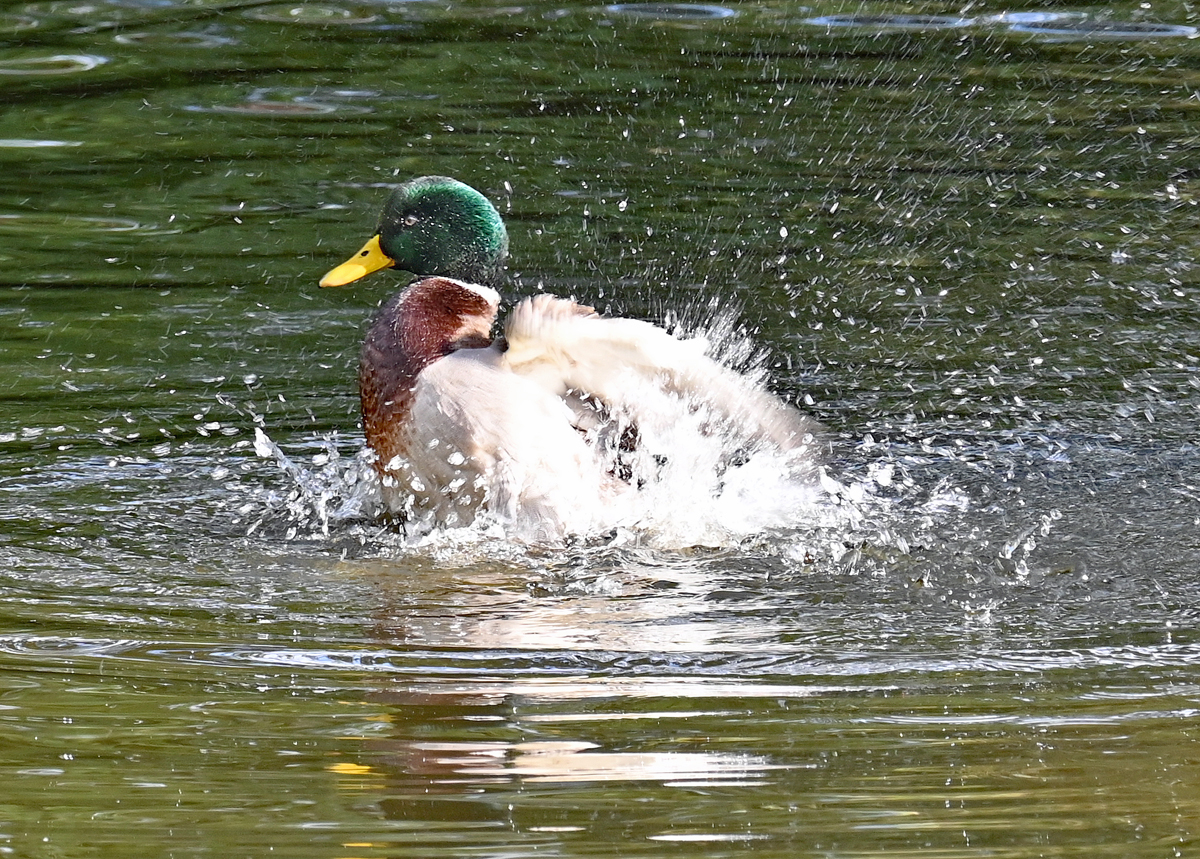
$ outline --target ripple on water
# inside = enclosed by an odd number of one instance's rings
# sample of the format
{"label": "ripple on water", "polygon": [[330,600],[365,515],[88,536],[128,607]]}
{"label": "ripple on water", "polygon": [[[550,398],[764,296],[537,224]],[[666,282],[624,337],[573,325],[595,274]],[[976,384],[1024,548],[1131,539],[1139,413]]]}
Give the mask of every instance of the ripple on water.
{"label": "ripple on water", "polygon": [[1054,22],[1062,22],[1082,19],[1087,16],[1081,12],[1045,11],[1017,11],[983,16],[976,19],[976,23],[982,25],[1004,25],[1008,26]]}
{"label": "ripple on water", "polygon": [[374,111],[373,106],[351,102],[379,98],[380,94],[373,91],[326,88],[307,89],[281,87],[259,89],[252,92],[244,101],[226,104],[194,105],[185,105],[185,111],[256,117],[309,119],[367,114]]}
{"label": "ripple on water", "polygon": [[[190,111],[249,116],[291,118],[311,118],[331,115],[339,112],[339,106],[325,103],[309,101],[284,101],[259,100],[225,105],[199,106],[190,105],[185,108]],[[361,109],[340,112],[368,112]]]}
{"label": "ripple on water", "polygon": [[378,15],[367,10],[331,4],[319,4],[315,3],[295,4],[283,3],[248,9],[243,14],[252,19],[275,23],[291,23],[310,26],[338,26],[371,24],[380,19]]}
{"label": "ripple on water", "polygon": [[9,148],[19,149],[48,148],[74,147],[83,145],[81,141],[71,141],[40,139],[21,139],[14,138],[10,139],[0,139],[0,149]]}
{"label": "ripple on water", "polygon": [[0,232],[11,234],[45,235],[65,231],[76,233],[80,232],[107,233],[130,232],[140,231],[147,232],[157,232],[156,228],[144,226],[139,222],[131,219],[76,216],[67,214],[31,213],[0,213]]}
{"label": "ripple on water", "polygon": [[[338,650],[255,647],[213,649],[206,655],[191,648],[177,657],[223,665],[247,664],[301,670],[399,673],[411,677],[425,695],[454,694],[461,690],[446,678],[458,674],[460,667],[472,674],[483,671],[493,678],[494,689],[473,679],[470,686],[481,694],[510,694],[556,700],[582,700],[607,697],[646,698],[666,697],[744,700],[751,697],[786,699],[815,697],[833,692],[879,692],[895,690],[902,677],[957,678],[975,672],[1014,677],[1065,671],[1114,671],[1145,668],[1184,669],[1196,665],[1200,645],[1164,643],[1152,646],[1103,646],[1073,649],[1011,650],[974,654],[892,653],[840,650],[823,659],[808,653],[757,656],[719,651],[674,660],[689,676],[661,676],[661,653],[650,651],[613,665],[614,650],[560,651],[557,663],[552,651],[539,652],[536,661],[537,677],[530,676],[529,648],[499,647],[474,655],[457,667],[452,652],[439,647],[426,650]],[[787,684],[746,679],[767,672],[774,677],[788,677]],[[577,677],[585,667],[592,677]],[[618,676],[604,676],[611,670],[619,670]]]}
{"label": "ripple on water", "polygon": [[89,71],[109,62],[108,58],[99,55],[83,54],[60,54],[48,56],[0,60],[0,75],[15,76],[39,76],[62,75]]}
{"label": "ripple on water", "polygon": [[2,14],[0,17],[0,34],[13,34],[22,33],[40,26],[40,20],[31,16]]}
{"label": "ripple on water", "polygon": [[606,6],[604,11],[627,17],[649,19],[661,21],[689,21],[718,20],[734,17],[738,14],[736,10],[718,5],[678,3],[623,3]]}
{"label": "ripple on water", "polygon": [[876,32],[899,31],[935,31],[968,27],[973,23],[973,19],[952,16],[905,14],[842,14],[836,15],[822,16],[806,19],[803,23],[813,26],[820,26],[832,29],[840,28],[859,29]]}
{"label": "ripple on water", "polygon": [[113,36],[114,40],[119,44],[159,49],[190,48],[207,49],[239,44],[235,38],[209,33],[185,31],[183,32],[144,32],[122,33]]}
{"label": "ripple on water", "polygon": [[1198,33],[1197,28],[1189,26],[1141,22],[1087,19],[1081,16],[1066,15],[1044,19],[1007,20],[1008,28],[1013,32],[1037,35],[1055,41],[1090,41],[1094,40],[1117,41],[1134,41],[1167,38],[1195,38]]}
{"label": "ripple on water", "polygon": [[86,657],[107,657],[119,655],[139,645],[136,640],[114,639],[95,639],[72,637],[8,635],[0,637],[0,652],[15,655],[28,655],[71,658]]}

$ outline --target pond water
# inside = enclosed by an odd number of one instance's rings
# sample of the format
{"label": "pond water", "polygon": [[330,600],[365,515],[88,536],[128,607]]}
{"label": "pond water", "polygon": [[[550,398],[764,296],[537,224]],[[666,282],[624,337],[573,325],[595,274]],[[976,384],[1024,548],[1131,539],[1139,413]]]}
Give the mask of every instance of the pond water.
{"label": "pond water", "polygon": [[[238,856],[341,857],[726,856],[1157,857],[1193,854],[1200,839],[1200,497],[1195,426],[1200,408],[1200,294],[1195,174],[1200,116],[1200,16],[1185,2],[1074,6],[739,3],[223,2],[215,0],[45,0],[0,9],[0,594],[0,853],[29,857]],[[829,427],[835,453],[803,505],[766,481],[734,503],[679,497],[677,534],[634,529],[594,542],[532,547],[481,528],[408,539],[371,519],[354,374],[366,316],[400,281],[386,272],[350,290],[317,290],[316,280],[366,239],[389,186],[427,172],[463,178],[498,202],[513,238],[508,299],[545,289],[689,331],[735,321],[727,342],[759,351],[772,388]]]}

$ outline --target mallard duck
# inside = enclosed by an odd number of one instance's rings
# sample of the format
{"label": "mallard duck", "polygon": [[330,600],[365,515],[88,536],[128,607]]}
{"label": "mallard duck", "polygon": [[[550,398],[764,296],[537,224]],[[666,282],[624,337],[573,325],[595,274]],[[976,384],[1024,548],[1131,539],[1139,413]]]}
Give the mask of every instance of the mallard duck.
{"label": "mallard duck", "polygon": [[396,268],[419,277],[438,275],[495,288],[499,286],[508,252],[508,236],[503,220],[491,201],[469,185],[448,177],[426,176],[410,180],[395,188],[386,201],[374,234],[355,255],[326,274],[319,283],[323,287],[344,286],[383,268]]}
{"label": "mallard duck", "polygon": [[484,196],[463,183],[444,177],[424,177],[401,184],[388,198],[376,233],[354,257],[324,275],[321,286],[341,286],[388,266],[411,272],[420,278],[384,303],[368,328],[361,354],[359,379],[364,430],[392,512],[404,517],[426,517],[445,525],[469,524],[482,509],[527,537],[551,538],[592,532],[619,524],[623,501],[638,493],[671,456],[672,432],[683,422],[735,440],[730,449],[770,448],[802,458],[815,449],[816,424],[780,400],[707,356],[705,340],[682,340],[645,321],[604,317],[572,300],[542,294],[519,302],[507,319],[502,339],[490,334],[501,301],[497,286],[507,251],[507,235],[500,215]]}

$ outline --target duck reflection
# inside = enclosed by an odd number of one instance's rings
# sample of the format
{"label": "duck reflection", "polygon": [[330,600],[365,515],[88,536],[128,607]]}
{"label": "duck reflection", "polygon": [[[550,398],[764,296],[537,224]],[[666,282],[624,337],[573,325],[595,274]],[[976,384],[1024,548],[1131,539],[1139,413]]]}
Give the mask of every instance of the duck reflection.
{"label": "duck reflection", "polygon": [[[530,589],[528,570],[467,568],[410,570],[404,579],[390,575],[390,605],[378,616],[375,631],[402,681],[372,693],[369,704],[383,708],[375,719],[381,735],[364,740],[360,756],[331,767],[343,792],[374,795],[380,812],[389,820],[419,823],[429,832],[441,825],[462,839],[464,823],[485,827],[480,832],[560,833],[628,825],[629,808],[617,809],[601,798],[616,789],[625,798],[641,789],[709,790],[764,784],[779,766],[764,756],[740,752],[735,742],[713,748],[702,726],[728,717],[732,700],[757,691],[720,676],[681,677],[679,669],[722,659],[731,641],[773,641],[777,635],[768,620],[738,628],[733,617],[721,620],[722,602],[711,598],[716,585],[700,564],[690,569],[676,563],[671,569],[593,572],[567,585],[546,579]],[[660,663],[663,677],[641,675],[651,663]]]}
{"label": "duck reflection", "polygon": [[[602,813],[579,797],[603,793],[614,783],[640,782],[683,789],[731,788],[764,784],[770,771],[782,769],[763,756],[698,748],[704,741],[689,728],[693,720],[730,715],[716,710],[663,711],[642,709],[649,699],[622,699],[622,688],[608,688],[604,681],[582,679],[548,684],[498,683],[476,692],[453,682],[382,692],[372,702],[386,705],[390,737],[366,741],[360,761],[332,766],[344,791],[382,793],[378,806],[388,819],[431,824],[491,823],[512,831],[553,831],[594,830]],[[656,739],[654,750],[616,750],[604,748],[603,735],[613,732],[612,724],[643,720]],[[629,724],[622,724],[619,735],[627,743]],[[647,683],[642,691],[650,693],[659,686]],[[666,684],[665,695],[680,691]],[[705,684],[693,684],[692,692],[700,692]],[[572,736],[586,731],[591,738]]]}
{"label": "duck reflection", "polygon": [[[514,652],[531,655],[541,667],[560,660],[570,664],[577,654],[585,652],[587,662],[618,662],[630,654],[689,654],[774,648],[780,633],[780,619],[774,611],[754,611],[754,597],[739,588],[735,594],[718,554],[662,563],[630,553],[584,551],[581,558],[565,558],[537,573],[499,563],[485,566],[477,556],[465,561],[456,555],[442,563],[408,560],[375,568],[372,578],[388,603],[377,615],[373,634],[391,647],[466,648],[481,654],[500,654],[511,665]],[[754,575],[754,570],[743,570],[740,575]]]}

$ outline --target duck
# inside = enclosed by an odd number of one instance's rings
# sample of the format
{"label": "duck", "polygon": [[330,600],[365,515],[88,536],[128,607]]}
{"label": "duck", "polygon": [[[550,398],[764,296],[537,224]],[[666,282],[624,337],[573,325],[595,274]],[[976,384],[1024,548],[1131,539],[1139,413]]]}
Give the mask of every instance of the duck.
{"label": "duck", "polygon": [[507,316],[500,336],[493,336],[509,240],[501,215],[486,196],[459,180],[442,176],[422,176],[397,185],[386,201],[375,232],[359,251],[321,278],[321,287],[342,287],[388,267],[409,273],[416,279],[383,302],[366,329],[358,372],[363,429],[388,513],[403,522],[448,527],[467,526],[483,515],[521,537],[537,541],[597,533],[617,525],[672,457],[673,434],[683,422],[705,435],[734,439],[727,461],[765,447],[795,462],[814,463],[822,443],[820,425],[783,400],[709,356],[704,338],[681,338],[645,320],[606,316],[573,299],[544,294],[522,298]]}

